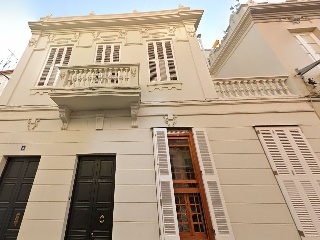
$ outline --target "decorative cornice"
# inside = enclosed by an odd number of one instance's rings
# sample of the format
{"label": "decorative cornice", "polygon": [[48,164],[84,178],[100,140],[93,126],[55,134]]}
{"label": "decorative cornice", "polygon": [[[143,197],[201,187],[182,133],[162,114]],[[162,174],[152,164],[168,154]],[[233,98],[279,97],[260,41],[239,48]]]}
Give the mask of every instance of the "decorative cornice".
{"label": "decorative cornice", "polygon": [[289,2],[270,4],[259,4],[253,5],[249,7],[252,17],[255,22],[262,22],[279,21],[283,19],[290,19],[294,18],[298,16],[308,18],[320,17],[320,0],[314,1],[299,1]]}
{"label": "decorative cornice", "polygon": [[99,15],[81,16],[72,17],[46,18],[41,18],[40,21],[29,22],[29,26],[32,31],[41,30],[47,30],[70,29],[78,28],[99,27],[120,26],[164,23],[176,22],[183,21],[187,20],[192,22],[197,29],[202,15],[204,11],[202,10],[190,10],[190,8],[180,8],[178,9],[161,11],[145,12],[121,14]]}

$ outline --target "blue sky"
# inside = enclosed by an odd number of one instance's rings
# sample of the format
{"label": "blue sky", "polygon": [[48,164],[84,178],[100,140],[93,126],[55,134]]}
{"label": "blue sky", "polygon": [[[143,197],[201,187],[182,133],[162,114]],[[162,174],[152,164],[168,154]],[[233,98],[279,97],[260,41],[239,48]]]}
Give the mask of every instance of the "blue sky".
{"label": "blue sky", "polygon": [[[0,62],[3,60],[2,64],[0,63],[0,71],[2,66],[10,54],[9,49],[19,58],[20,58],[31,36],[27,21],[36,21],[50,13],[55,17],[88,15],[92,10],[97,14],[130,13],[136,8],[139,12],[172,9],[178,8],[179,4],[194,9],[204,9],[205,11],[198,29],[197,33],[201,33],[203,44],[205,48],[210,48],[216,39],[221,39],[224,35],[223,31],[227,28],[231,11],[230,7],[236,4],[236,0],[162,0],[158,1],[150,0],[0,0],[1,8],[0,20],[1,24],[0,46]],[[269,2],[281,2],[284,0],[269,0]],[[241,3],[246,3],[248,0],[240,0]],[[256,0],[256,2],[262,2],[262,0]]]}

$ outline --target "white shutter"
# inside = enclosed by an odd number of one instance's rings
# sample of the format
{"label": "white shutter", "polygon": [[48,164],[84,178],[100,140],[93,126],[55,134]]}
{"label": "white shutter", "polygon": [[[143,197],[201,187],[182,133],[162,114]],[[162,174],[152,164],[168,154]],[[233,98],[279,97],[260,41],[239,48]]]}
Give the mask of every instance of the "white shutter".
{"label": "white shutter", "polygon": [[193,133],[200,167],[201,168],[203,181],[210,212],[211,219],[214,226],[215,231],[216,235],[216,239],[221,240],[233,240],[234,236],[232,230],[231,225],[227,211],[221,188],[215,165],[212,156],[208,138],[207,137],[205,129],[193,129]]}
{"label": "white shutter", "polygon": [[168,143],[167,134],[167,129],[163,128],[155,128],[153,133],[154,147],[155,168],[156,174],[156,182],[157,192],[158,206],[159,224],[161,236],[161,240],[180,240],[179,233],[176,210],[175,205],[175,199],[174,194],[170,160]]}
{"label": "white shutter", "polygon": [[149,42],[148,45],[149,68],[150,76],[150,82],[160,81],[164,81],[177,80],[177,76],[173,54],[171,41],[157,41],[153,42]]}
{"label": "white shutter", "polygon": [[58,66],[64,65],[68,65],[72,51],[72,47],[62,47],[58,48],[54,47],[56,48],[52,48],[49,55],[41,76],[39,81],[36,86],[54,86],[58,76],[59,72]]}
{"label": "white shutter", "polygon": [[313,152],[299,127],[256,127],[258,135],[279,185],[289,208],[301,237],[305,240],[320,240],[320,190],[319,186],[320,178],[320,172],[319,161]]}
{"label": "white shutter", "polygon": [[120,60],[120,45],[108,44],[101,44],[97,46],[95,61],[97,63],[104,63],[119,62]]}
{"label": "white shutter", "polygon": [[48,75],[49,77],[51,73],[53,68],[53,63],[55,59],[56,51],[57,53],[57,48],[51,48],[51,50],[47,60],[44,68],[41,75],[40,79],[37,84],[37,86],[42,86],[46,85],[47,79]]}

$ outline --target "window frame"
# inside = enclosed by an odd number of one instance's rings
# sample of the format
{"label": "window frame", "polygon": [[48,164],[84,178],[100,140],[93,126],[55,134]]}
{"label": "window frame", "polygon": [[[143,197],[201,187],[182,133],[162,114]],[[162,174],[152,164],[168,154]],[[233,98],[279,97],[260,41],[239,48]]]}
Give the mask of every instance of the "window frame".
{"label": "window frame", "polygon": [[[57,83],[58,78],[59,74],[59,69],[57,69],[57,72],[54,80],[52,85],[48,85],[49,82],[52,74],[55,69],[55,67],[64,66],[68,66],[69,64],[72,53],[74,46],[72,45],[66,45],[64,46],[51,46],[49,50],[44,64],[41,71],[40,75],[36,84],[35,87],[52,87],[56,85]],[[55,47],[57,49],[55,53],[53,58],[52,63],[50,66],[50,68],[46,76],[46,78],[42,85],[38,85],[41,81],[42,76],[46,67],[52,51]],[[54,64],[54,63],[56,60],[59,53],[59,49],[62,49],[60,48],[64,48],[61,58],[60,64]],[[71,48],[71,52],[69,56],[69,58],[67,64],[64,64],[67,51],[68,51],[68,48]]]}
{"label": "window frame", "polygon": [[[176,198],[176,194],[182,194],[199,193],[200,197],[200,203],[202,208],[205,228],[206,228],[206,233],[198,232],[180,232],[179,230],[179,235],[182,240],[198,240],[206,239],[213,240],[215,239],[214,235],[215,235],[210,215],[208,203],[205,192],[204,185],[203,181],[196,149],[192,132],[189,128],[188,130],[184,130],[179,133],[176,133],[180,131],[175,131],[172,134],[169,130],[167,135],[168,139],[168,144],[169,152],[170,154],[170,147],[172,147],[170,140],[188,139],[188,145],[183,145],[189,147],[190,155],[195,176],[195,180],[175,180],[172,176],[173,185],[177,183],[197,183],[199,188],[181,188],[173,187],[174,193]],[[189,230],[191,225],[194,225],[190,221],[191,216],[189,214]],[[170,163],[172,167],[171,156],[170,158]],[[171,169],[172,174],[173,176],[173,172]],[[183,146],[182,144],[178,146]],[[191,228],[193,231],[193,226]],[[178,224],[179,226],[179,219]]]}
{"label": "window frame", "polygon": [[320,49],[320,41],[318,37],[312,32],[300,32],[293,35],[295,36],[295,37],[298,41],[300,46],[301,44],[305,51],[306,50],[308,55],[312,58],[313,61],[316,61],[320,59],[320,52],[318,53],[316,53],[314,49],[311,47],[309,45],[303,38],[302,35],[309,35],[316,43],[319,47]]}
{"label": "window frame", "polygon": [[[179,82],[179,80],[175,55],[174,47],[172,39],[152,39],[154,40],[147,41],[146,44],[148,60],[149,84],[158,84],[171,82],[175,83]],[[150,61],[151,61],[155,62],[156,76],[156,80],[151,81],[151,74]],[[163,81],[161,75],[160,60],[164,60],[164,64],[166,77]],[[177,79],[171,79],[170,69],[169,65],[169,61],[172,61],[174,66],[175,78]],[[163,55],[163,59],[160,59],[159,56],[157,49],[157,43],[161,43]],[[168,58],[168,56],[165,45],[167,41],[168,42],[170,43],[172,57]],[[153,46],[154,58],[155,59],[150,59],[149,49],[149,45],[151,42]]]}
{"label": "window frame", "polygon": [[[100,65],[114,63],[119,63],[121,62],[122,44],[122,43],[118,42],[120,43],[97,43],[96,45],[94,59],[94,64],[102,64]],[[107,44],[108,45],[112,46],[111,47],[110,61],[109,62],[105,62],[104,60],[105,58],[105,52]],[[119,47],[119,61],[113,61],[114,53],[114,48],[117,44]],[[98,50],[99,46],[103,46],[101,62],[97,62],[97,60]]]}

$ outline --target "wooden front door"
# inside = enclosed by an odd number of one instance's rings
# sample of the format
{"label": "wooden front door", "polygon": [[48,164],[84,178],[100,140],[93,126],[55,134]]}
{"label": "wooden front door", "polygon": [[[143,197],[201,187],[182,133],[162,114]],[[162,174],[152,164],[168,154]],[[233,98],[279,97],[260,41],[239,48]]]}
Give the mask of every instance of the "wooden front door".
{"label": "wooden front door", "polygon": [[39,162],[39,157],[15,157],[13,158],[9,158],[6,165],[3,173],[0,180],[0,240],[12,240],[17,239],[17,237],[28,200],[31,189],[38,166]]}
{"label": "wooden front door", "polygon": [[67,230],[66,233],[66,240],[111,240],[112,238],[113,215],[114,199],[115,171],[115,156],[86,156],[80,158],[78,166],[73,194],[72,203],[70,210]]}

